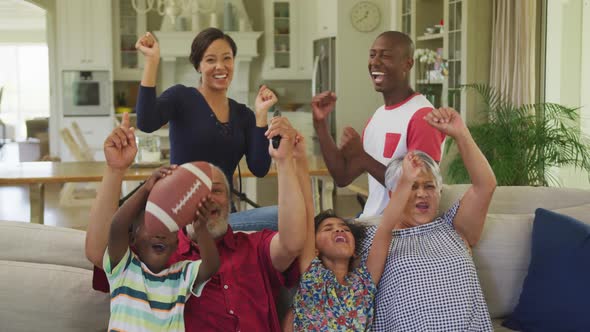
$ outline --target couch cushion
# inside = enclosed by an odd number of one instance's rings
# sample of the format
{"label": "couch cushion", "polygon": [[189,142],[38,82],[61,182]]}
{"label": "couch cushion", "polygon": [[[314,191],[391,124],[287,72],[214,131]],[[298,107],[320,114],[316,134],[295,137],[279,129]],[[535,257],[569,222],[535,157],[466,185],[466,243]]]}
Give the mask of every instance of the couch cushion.
{"label": "couch cushion", "polygon": [[[547,187],[515,186],[499,186],[495,190],[488,213],[517,214],[533,214],[536,208],[542,207],[549,210],[554,210],[590,204],[590,191],[578,189]],[[440,205],[440,211],[446,211],[457,199],[461,198],[464,192],[468,189],[470,185],[444,185]]]}
{"label": "couch cushion", "polygon": [[0,221],[0,243],[3,243],[4,247],[0,252],[0,260],[28,262],[35,263],[44,263],[77,267],[92,270],[92,265],[86,258],[84,252],[85,232],[83,231],[65,228],[19,222]]}
{"label": "couch cushion", "polygon": [[513,215],[509,214],[488,214],[480,240],[473,248],[473,256],[482,289],[490,314],[492,318],[504,317],[512,312],[517,303],[523,281],[526,275],[530,259],[530,248],[533,218],[532,214]]}
{"label": "couch cushion", "polygon": [[589,301],[590,297],[590,225],[567,216],[543,209],[537,209],[533,227],[533,231],[531,261],[518,304],[514,311],[504,323],[507,327],[532,331],[590,331]]}
{"label": "couch cushion", "polygon": [[590,203],[578,206],[571,207],[552,210],[554,212],[556,212],[574,218],[583,222],[587,224],[590,224]]}
{"label": "couch cushion", "polygon": [[105,294],[94,291],[90,288],[92,275],[91,271],[80,268],[37,263],[4,261],[0,260],[0,280],[3,285],[0,289],[0,331],[104,331],[108,328],[109,312],[109,294]]}

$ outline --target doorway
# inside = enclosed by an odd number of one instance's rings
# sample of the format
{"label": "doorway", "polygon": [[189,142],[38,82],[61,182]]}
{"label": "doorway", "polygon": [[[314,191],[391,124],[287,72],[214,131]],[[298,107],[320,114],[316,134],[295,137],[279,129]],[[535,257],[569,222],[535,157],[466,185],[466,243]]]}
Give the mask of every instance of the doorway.
{"label": "doorway", "polygon": [[50,98],[49,63],[48,48],[46,28],[47,17],[46,10],[32,3],[21,0],[0,0],[0,136],[2,147],[0,151],[0,161],[33,161],[48,153],[48,121],[50,113]]}

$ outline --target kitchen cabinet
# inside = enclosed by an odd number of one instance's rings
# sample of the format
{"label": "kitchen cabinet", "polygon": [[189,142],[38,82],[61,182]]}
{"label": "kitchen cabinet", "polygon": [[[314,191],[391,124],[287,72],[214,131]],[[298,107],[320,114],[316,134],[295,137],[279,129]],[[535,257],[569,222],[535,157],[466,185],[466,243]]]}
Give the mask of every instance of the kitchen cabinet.
{"label": "kitchen cabinet", "polygon": [[337,0],[321,0],[315,1],[316,7],[316,12],[315,12],[317,24],[316,25],[316,39],[331,37],[335,37],[337,33],[337,21],[338,23],[337,14]]}
{"label": "kitchen cabinet", "polygon": [[[444,9],[445,1],[407,0],[401,0],[400,30],[410,36],[414,42],[416,50],[421,49],[426,49],[436,52],[442,59],[444,51],[445,27],[440,23],[444,22]],[[445,79],[431,79],[431,75],[430,71],[434,69],[434,64],[421,63],[419,59],[415,59],[414,68],[411,74],[411,81],[415,90],[423,94],[436,108],[447,104]]]}
{"label": "kitchen cabinet", "polygon": [[461,88],[462,84],[489,83],[489,78],[491,58],[492,0],[445,0],[445,25],[446,29],[444,43],[444,56],[448,61],[449,74],[445,83],[447,88],[448,100],[448,105],[455,108],[461,112],[463,118],[468,124],[480,121],[482,114],[480,105],[481,99],[474,91],[468,91]]}
{"label": "kitchen cabinet", "polygon": [[[113,0],[112,7],[113,5],[113,61],[114,79],[118,81],[140,81],[143,67],[143,57],[135,48],[135,44],[140,35],[144,34],[147,30],[147,20],[145,14],[138,14],[133,8],[130,0]],[[145,8],[145,0],[140,0],[136,2],[140,8]]]}
{"label": "kitchen cabinet", "polygon": [[[435,106],[450,106],[459,111],[466,122],[476,121],[477,105],[477,95],[460,87],[465,84],[489,82],[492,1],[488,0],[447,0],[441,1],[419,0],[398,0],[398,6],[400,30],[406,33],[414,40],[416,49],[425,48],[440,52],[448,67],[448,75],[441,82],[427,79],[423,70],[419,70],[420,63],[416,60],[411,78],[412,84],[417,91],[428,91],[436,95]],[[441,18],[444,24],[441,31],[426,30],[440,23]]]}
{"label": "kitchen cabinet", "polygon": [[112,66],[111,19],[111,1],[81,0],[57,0],[56,4],[58,31],[57,35],[58,53],[58,59],[61,69],[84,70],[110,70]]}
{"label": "kitchen cabinet", "polygon": [[306,20],[316,9],[313,0],[264,0],[265,20],[265,57],[262,76],[266,80],[310,80],[312,69],[312,44],[315,33],[315,20]]}

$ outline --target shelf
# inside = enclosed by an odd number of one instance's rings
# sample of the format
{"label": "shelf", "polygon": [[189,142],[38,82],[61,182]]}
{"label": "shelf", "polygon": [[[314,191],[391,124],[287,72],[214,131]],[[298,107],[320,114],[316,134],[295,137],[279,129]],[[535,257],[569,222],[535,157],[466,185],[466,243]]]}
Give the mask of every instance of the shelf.
{"label": "shelf", "polygon": [[416,82],[417,84],[430,85],[439,85],[443,84],[443,81],[432,81],[432,79],[429,83],[427,80],[417,80]]}
{"label": "shelf", "polygon": [[[115,117],[119,119],[122,119],[124,113],[115,113]],[[137,114],[135,113],[129,113],[129,117],[132,118],[137,117]]]}
{"label": "shelf", "polygon": [[439,34],[423,35],[416,38],[417,41],[424,41],[429,40],[442,39],[444,35],[443,33],[437,33]]}

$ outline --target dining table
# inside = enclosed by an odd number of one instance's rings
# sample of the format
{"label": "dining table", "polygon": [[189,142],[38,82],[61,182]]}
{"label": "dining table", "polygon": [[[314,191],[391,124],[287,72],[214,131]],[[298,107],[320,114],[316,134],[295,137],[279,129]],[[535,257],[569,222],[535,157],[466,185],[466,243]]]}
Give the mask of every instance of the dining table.
{"label": "dining table", "polygon": [[[10,186],[27,185],[29,189],[30,213],[30,223],[43,224],[44,218],[45,184],[58,184],[88,182],[101,182],[106,165],[105,161],[76,161],[74,162],[32,162],[0,163],[0,186]],[[321,156],[308,156],[310,172],[314,194],[314,204],[317,211],[332,208],[333,204],[334,182]],[[164,163],[158,163],[151,165],[136,165],[129,168],[123,177],[123,181],[144,181]],[[240,161],[241,178],[255,178],[248,168],[246,161]],[[274,161],[266,177],[276,177],[277,171]],[[237,170],[234,176],[238,176]]]}

